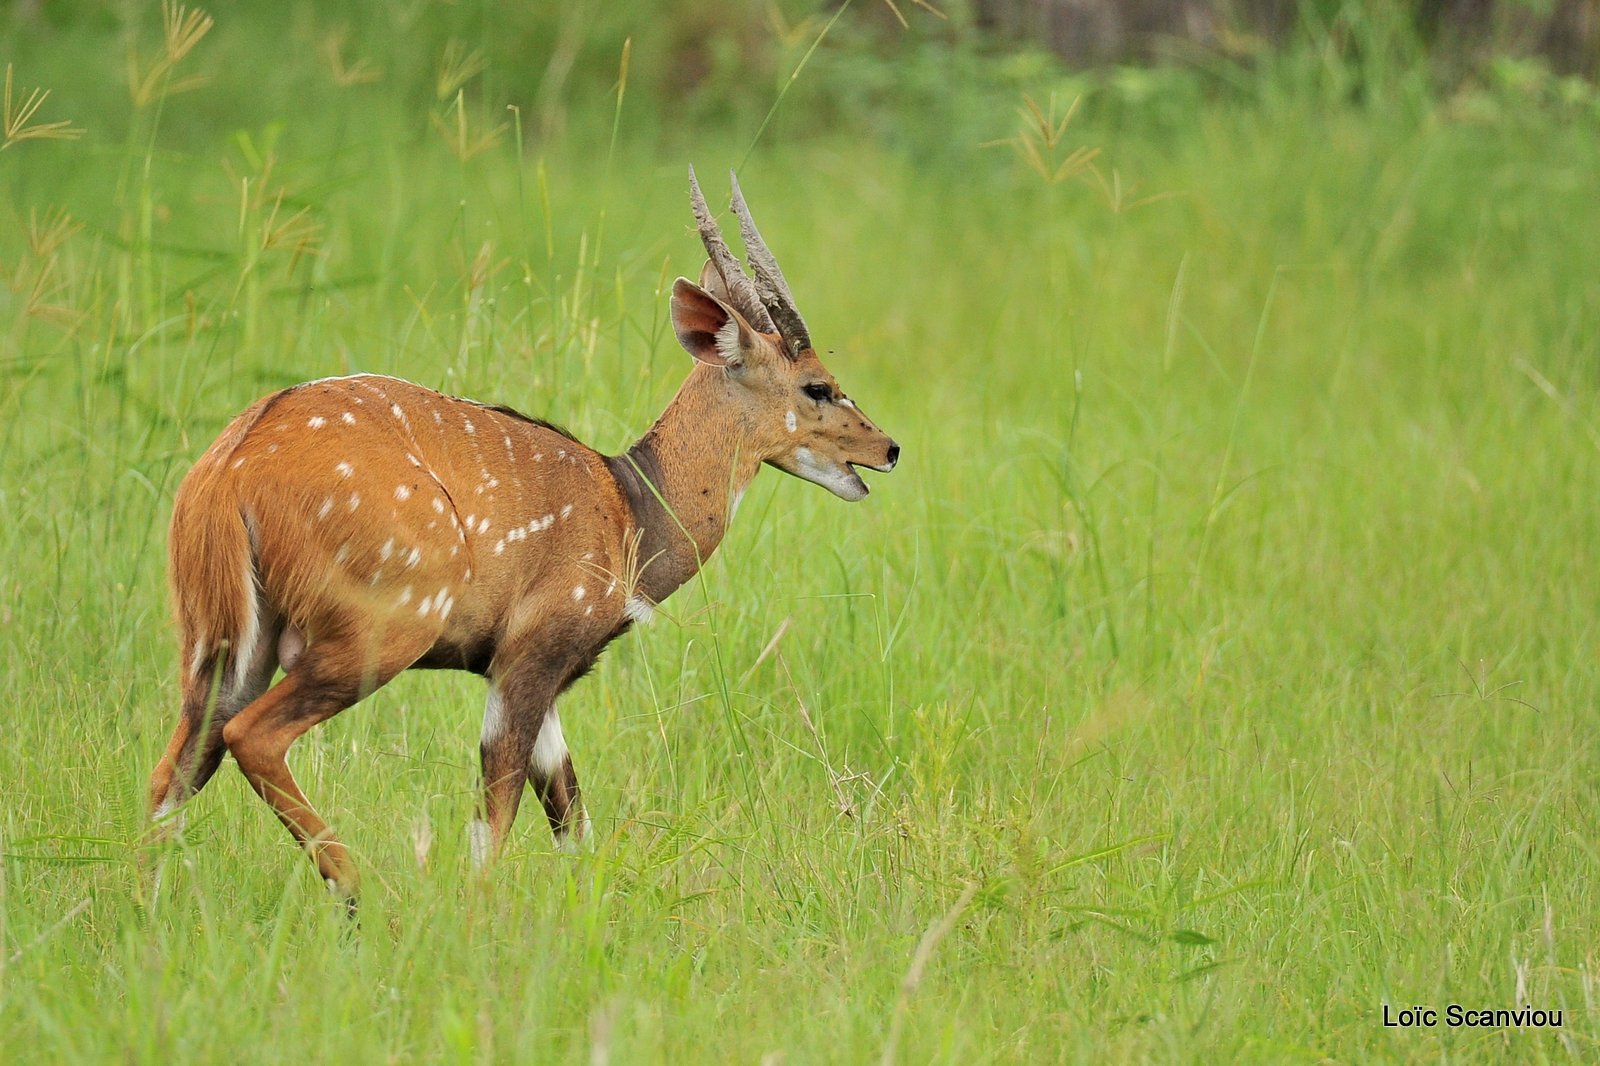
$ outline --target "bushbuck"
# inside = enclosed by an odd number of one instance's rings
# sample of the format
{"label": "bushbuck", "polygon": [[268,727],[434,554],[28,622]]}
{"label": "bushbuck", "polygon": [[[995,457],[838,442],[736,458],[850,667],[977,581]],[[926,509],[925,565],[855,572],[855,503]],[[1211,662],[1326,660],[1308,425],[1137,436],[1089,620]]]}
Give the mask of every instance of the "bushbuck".
{"label": "bushbuck", "polygon": [[671,287],[670,314],[676,337],[695,362],[684,384],[648,432],[621,456],[603,455],[547,422],[389,377],[363,374],[312,381],[265,396],[233,420],[187,474],[176,495],[170,533],[170,581],[180,635],[181,714],[148,789],[152,818],[161,825],[215,773],[226,750],[338,895],[354,904],[358,876],[346,848],[307,801],[284,760],[293,741],[410,668],[460,668],[489,680],[480,745],[482,796],[469,832],[473,862],[481,867],[502,849],[527,783],[539,797],[558,844],[573,845],[591,832],[555,700],[590,669],[603,649],[697,572],[720,543],[740,497],[764,462],[854,502],[869,492],[855,468],[894,469],[900,449],[847,397],[819,359],[782,273],[754,224],[735,177],[731,197],[754,278],[746,275],[721,234],[690,168],[691,203],[708,259],[696,284],[679,276]]}

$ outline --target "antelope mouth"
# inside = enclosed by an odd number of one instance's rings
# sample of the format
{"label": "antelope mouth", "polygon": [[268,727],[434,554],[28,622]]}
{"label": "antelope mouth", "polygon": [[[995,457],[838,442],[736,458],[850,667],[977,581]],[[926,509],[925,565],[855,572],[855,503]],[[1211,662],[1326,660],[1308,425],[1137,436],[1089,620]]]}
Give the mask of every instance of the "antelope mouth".
{"label": "antelope mouth", "polygon": [[870,487],[858,473],[858,464],[851,462],[846,462],[844,468],[848,478],[848,484],[860,493],[854,499],[864,498],[871,492]]}

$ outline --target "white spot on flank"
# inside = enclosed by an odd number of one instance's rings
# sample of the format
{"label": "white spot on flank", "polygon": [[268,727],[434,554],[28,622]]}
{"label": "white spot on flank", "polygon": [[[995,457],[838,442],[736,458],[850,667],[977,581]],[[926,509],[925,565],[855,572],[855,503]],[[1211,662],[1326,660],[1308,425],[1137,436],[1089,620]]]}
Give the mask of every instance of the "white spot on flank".
{"label": "white spot on flank", "polygon": [[572,594],[573,601],[580,601],[586,596],[586,588],[581,585],[574,587]]}
{"label": "white spot on flank", "polygon": [[468,419],[463,419],[463,427],[466,433],[470,435],[475,435],[475,425]]}
{"label": "white spot on flank", "polygon": [[393,555],[394,545],[394,539],[390,538],[380,547],[380,560],[386,561]]}
{"label": "white spot on flank", "polygon": [[795,411],[791,410],[786,413],[785,418],[785,425],[787,432],[792,433],[797,432],[797,419]]}
{"label": "white spot on flank", "polygon": [[421,462],[415,455],[408,453],[406,457],[412,466],[420,468],[422,466]]}
{"label": "white spot on flank", "polygon": [[342,461],[336,465],[335,470],[342,478],[350,478],[353,474],[353,466],[347,461]]}
{"label": "white spot on flank", "polygon": [[391,412],[395,418],[403,420],[406,418],[401,407],[397,404],[391,404]]}
{"label": "white spot on flank", "polygon": [[326,424],[326,420],[321,416],[313,416],[307,421],[308,428],[315,429],[320,429]]}
{"label": "white spot on flank", "polygon": [[409,585],[404,588],[397,601],[397,606],[404,606],[410,602],[413,597],[413,588]]}
{"label": "white spot on flank", "polygon": [[591,606],[586,607],[584,612],[585,616],[589,616],[593,614],[593,605],[589,605]]}
{"label": "white spot on flank", "polygon": [[352,425],[356,423],[356,419],[352,412],[347,411],[342,413],[341,419],[345,424]]}
{"label": "white spot on flank", "polygon": [[406,558],[406,568],[410,568],[416,566],[420,560],[421,556],[420,549],[414,546]]}
{"label": "white spot on flank", "polygon": [[246,459],[243,457],[237,459],[231,464],[231,468],[236,470],[240,468],[246,463]]}
{"label": "white spot on flank", "polygon": [[653,620],[654,608],[650,601],[635,593],[626,600],[623,612],[624,616],[630,620],[643,624],[648,624]]}
{"label": "white spot on flank", "polygon": [[353,512],[360,507],[361,499],[359,493],[352,493],[349,502],[348,507],[349,511]]}
{"label": "white spot on flank", "polygon": [[490,527],[490,520],[486,517],[479,521],[477,532],[481,535],[486,532]]}
{"label": "white spot on flank", "polygon": [[468,531],[472,530],[476,522],[477,516],[474,514],[470,514],[465,521],[465,526]]}
{"label": "white spot on flank", "polygon": [[489,825],[481,819],[474,819],[469,825],[468,830],[470,853],[473,870],[482,870],[489,862],[492,845],[492,834]]}
{"label": "white spot on flank", "polygon": [[395,486],[394,495],[397,501],[406,501],[411,495],[411,489],[403,484]]}
{"label": "white spot on flank", "polygon": [[444,590],[441,590],[440,597],[440,602],[436,604],[437,609],[441,619],[448,619],[450,613],[453,608],[454,600],[453,596],[448,595]]}
{"label": "white spot on flank", "polygon": [[327,518],[333,508],[333,501],[331,497],[326,497],[322,503],[318,511],[317,517],[319,521]]}
{"label": "white spot on flank", "polygon": [[530,768],[537,777],[548,779],[561,769],[568,756],[568,750],[557,711],[552,706],[542,724],[530,758]]}
{"label": "white spot on flank", "polygon": [[504,537],[496,542],[493,549],[493,554],[499,555],[504,553],[506,542]]}
{"label": "white spot on flank", "polygon": [[419,616],[425,616],[434,608],[433,596],[423,597],[423,600],[419,603],[418,612]]}
{"label": "white spot on flank", "polygon": [[345,541],[336,552],[334,558],[334,563],[343,565],[349,559],[351,552],[351,544]]}
{"label": "white spot on flank", "polygon": [[436,513],[443,514],[445,509],[445,505],[443,500],[439,498],[435,498],[432,502],[433,509]]}
{"label": "white spot on flank", "polygon": [[571,504],[562,506],[560,513],[560,518],[565,519],[571,515],[573,509]]}
{"label": "white spot on flank", "polygon": [[533,461],[538,462],[542,462],[543,457],[542,453],[535,453],[533,457]]}

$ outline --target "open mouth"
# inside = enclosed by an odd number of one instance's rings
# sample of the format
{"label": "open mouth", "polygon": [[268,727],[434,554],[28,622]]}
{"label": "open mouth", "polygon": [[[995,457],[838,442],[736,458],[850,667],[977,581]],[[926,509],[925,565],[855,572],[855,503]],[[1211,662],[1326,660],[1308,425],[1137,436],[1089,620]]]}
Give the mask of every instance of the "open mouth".
{"label": "open mouth", "polygon": [[848,462],[845,465],[847,473],[853,481],[854,485],[858,488],[861,495],[864,496],[870,493],[870,488],[866,482],[861,478],[857,471],[857,464]]}

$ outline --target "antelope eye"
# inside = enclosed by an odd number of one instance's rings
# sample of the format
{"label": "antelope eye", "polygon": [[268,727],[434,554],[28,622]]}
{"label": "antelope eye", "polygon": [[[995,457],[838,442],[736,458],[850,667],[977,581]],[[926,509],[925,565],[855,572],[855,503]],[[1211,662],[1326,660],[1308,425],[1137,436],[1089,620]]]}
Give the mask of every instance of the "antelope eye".
{"label": "antelope eye", "polygon": [[822,381],[804,385],[802,391],[810,398],[820,403],[831,401],[832,395],[830,386]]}

